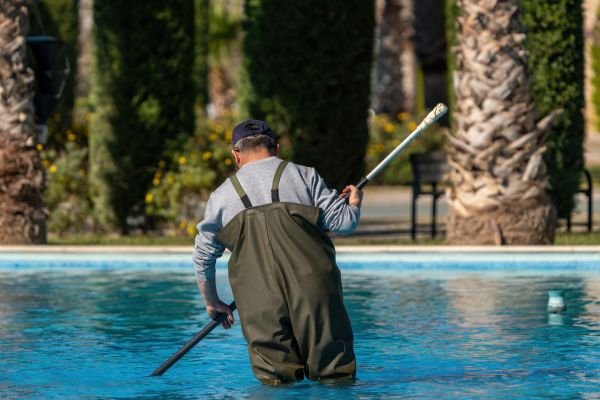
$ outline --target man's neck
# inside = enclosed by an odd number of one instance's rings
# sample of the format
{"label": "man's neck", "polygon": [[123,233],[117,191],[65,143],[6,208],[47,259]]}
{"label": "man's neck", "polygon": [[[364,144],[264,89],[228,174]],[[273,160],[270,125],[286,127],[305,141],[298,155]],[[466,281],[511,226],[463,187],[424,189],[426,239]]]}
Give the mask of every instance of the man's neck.
{"label": "man's neck", "polygon": [[274,156],[276,154],[273,154],[267,150],[265,149],[266,150],[262,150],[251,152],[245,152],[242,157],[241,163],[239,167],[241,168],[246,165],[254,162],[263,160]]}

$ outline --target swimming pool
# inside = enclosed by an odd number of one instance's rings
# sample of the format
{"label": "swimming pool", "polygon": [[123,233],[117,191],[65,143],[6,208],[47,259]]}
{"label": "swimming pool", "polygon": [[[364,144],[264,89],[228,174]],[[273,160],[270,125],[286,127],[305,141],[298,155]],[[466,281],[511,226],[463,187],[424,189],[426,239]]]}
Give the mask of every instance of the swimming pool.
{"label": "swimming pool", "polygon": [[[0,252],[0,397],[11,399],[189,399],[204,398],[308,399],[359,398],[593,398],[600,395],[600,255],[596,253],[429,253],[340,254],[338,259],[343,277],[345,300],[353,324],[358,365],[358,381],[353,385],[337,386],[308,382],[277,388],[262,386],[252,375],[239,325],[228,331],[218,328],[160,378],[147,376],[208,322],[195,284],[189,254],[111,255],[75,254],[25,254]],[[568,309],[560,315],[547,313],[548,290],[563,289]],[[227,285],[225,263],[220,262],[217,275],[219,291],[225,302],[232,299]]]}

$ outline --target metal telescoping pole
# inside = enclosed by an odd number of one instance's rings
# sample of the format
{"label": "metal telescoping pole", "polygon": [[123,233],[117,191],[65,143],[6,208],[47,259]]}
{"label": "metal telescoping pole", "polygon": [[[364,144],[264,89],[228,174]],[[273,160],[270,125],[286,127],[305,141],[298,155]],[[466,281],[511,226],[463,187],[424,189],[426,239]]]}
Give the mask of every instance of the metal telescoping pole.
{"label": "metal telescoping pole", "polygon": [[425,130],[446,113],[448,109],[446,105],[439,103],[424,119],[407,138],[403,141],[363,179],[357,184],[357,188],[361,189],[371,181],[412,142],[419,134]]}
{"label": "metal telescoping pole", "polygon": [[[183,346],[172,356],[151,374],[151,376],[160,376],[165,372],[175,363],[182,357],[201,340],[206,336],[227,317],[227,314],[223,313],[218,315],[215,319],[208,324],[189,341]],[[236,304],[233,301],[229,306],[233,312],[236,308]]]}

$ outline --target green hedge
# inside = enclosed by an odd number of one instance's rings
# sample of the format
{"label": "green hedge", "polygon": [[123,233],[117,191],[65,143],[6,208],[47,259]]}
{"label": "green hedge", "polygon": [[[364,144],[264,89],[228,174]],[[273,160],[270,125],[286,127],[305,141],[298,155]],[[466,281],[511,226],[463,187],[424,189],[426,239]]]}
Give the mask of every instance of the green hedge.
{"label": "green hedge", "polygon": [[447,61],[448,65],[447,72],[448,94],[448,119],[450,123],[450,127],[453,128],[453,120],[452,113],[456,104],[456,96],[453,85],[453,74],[457,67],[456,60],[456,56],[452,49],[457,45],[457,31],[456,20],[460,14],[460,10],[456,0],[444,0],[444,8],[447,50]]}
{"label": "green hedge", "polygon": [[195,49],[194,72],[196,92],[196,102],[197,106],[203,109],[207,105],[209,100],[208,95],[208,73],[209,68],[208,64],[209,48],[209,14],[210,0],[194,0],[195,30]]}
{"label": "green hedge", "polygon": [[[592,99],[593,106],[595,111],[596,119],[596,129],[600,132],[600,25],[597,25],[594,34],[594,39],[592,45],[591,53],[593,73],[592,84],[593,88]],[[600,20],[600,8],[598,8],[598,14],[597,16],[599,22]]]}
{"label": "green hedge", "polygon": [[533,80],[533,94],[538,115],[542,117],[559,108],[564,109],[564,113],[557,120],[550,132],[547,141],[548,150],[545,157],[550,177],[551,189],[560,218],[566,218],[575,207],[574,196],[578,190],[582,171],[584,165],[583,156],[584,121],[582,110],[584,106],[584,57],[582,0],[524,0],[522,4],[522,20],[527,29],[526,47],[529,53],[528,67]]}
{"label": "green hedge", "polygon": [[374,0],[338,0],[325,2],[318,0],[291,1],[277,0],[247,0],[245,4],[246,12],[244,50],[245,99],[244,104],[245,112],[255,118],[266,119],[280,135],[289,136],[295,161],[305,165],[314,166],[330,185],[338,188],[357,181],[364,172],[364,160],[368,136],[367,119],[372,61],[374,24]]}
{"label": "green hedge", "polygon": [[90,129],[90,180],[95,213],[100,225],[107,229],[119,228],[124,233],[129,232],[131,219],[144,220],[145,196],[152,184],[153,170],[151,166],[156,165],[166,150],[184,141],[194,130],[194,107],[197,92],[202,91],[194,86],[199,81],[194,79],[195,43],[195,22],[194,3],[187,0],[130,2],[125,6],[118,0],[94,1],[94,17],[95,21],[91,103],[93,110]]}

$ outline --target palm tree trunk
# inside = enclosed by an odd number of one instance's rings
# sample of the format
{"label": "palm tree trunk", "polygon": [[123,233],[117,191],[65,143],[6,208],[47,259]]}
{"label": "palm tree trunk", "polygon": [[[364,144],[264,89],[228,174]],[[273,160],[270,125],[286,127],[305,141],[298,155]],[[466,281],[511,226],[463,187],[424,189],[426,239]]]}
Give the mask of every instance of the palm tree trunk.
{"label": "palm tree trunk", "polygon": [[455,112],[456,134],[450,137],[449,156],[451,188],[448,192],[449,212],[447,223],[448,241],[453,244],[549,244],[553,242],[556,223],[556,211],[547,192],[548,184],[546,169],[543,161],[545,134],[557,112],[537,122],[526,69],[526,52],[523,45],[525,37],[518,19],[518,4],[513,0],[458,0],[462,14],[458,21],[457,69],[454,80],[457,103]]}
{"label": "palm tree trunk", "polygon": [[91,42],[92,38],[92,32],[94,24],[93,13],[93,0],[78,0],[78,24],[79,28],[77,60],[77,73],[75,95],[79,98],[85,98],[89,95],[91,74],[92,58]]}
{"label": "palm tree trunk", "polygon": [[372,107],[377,114],[388,114],[393,120],[398,113],[403,111],[414,112],[415,108],[416,88],[416,69],[414,52],[411,40],[412,34],[412,0],[378,0],[377,5],[378,22],[377,37],[378,44],[375,68],[375,80]]}
{"label": "palm tree trunk", "polygon": [[33,102],[33,72],[25,65],[26,49],[25,37],[28,31],[28,6],[30,2],[26,0],[5,0],[0,3],[0,146],[0,244],[21,244],[44,243],[46,239],[46,215],[42,202],[42,193],[45,182],[43,169],[36,147],[36,141]]}

